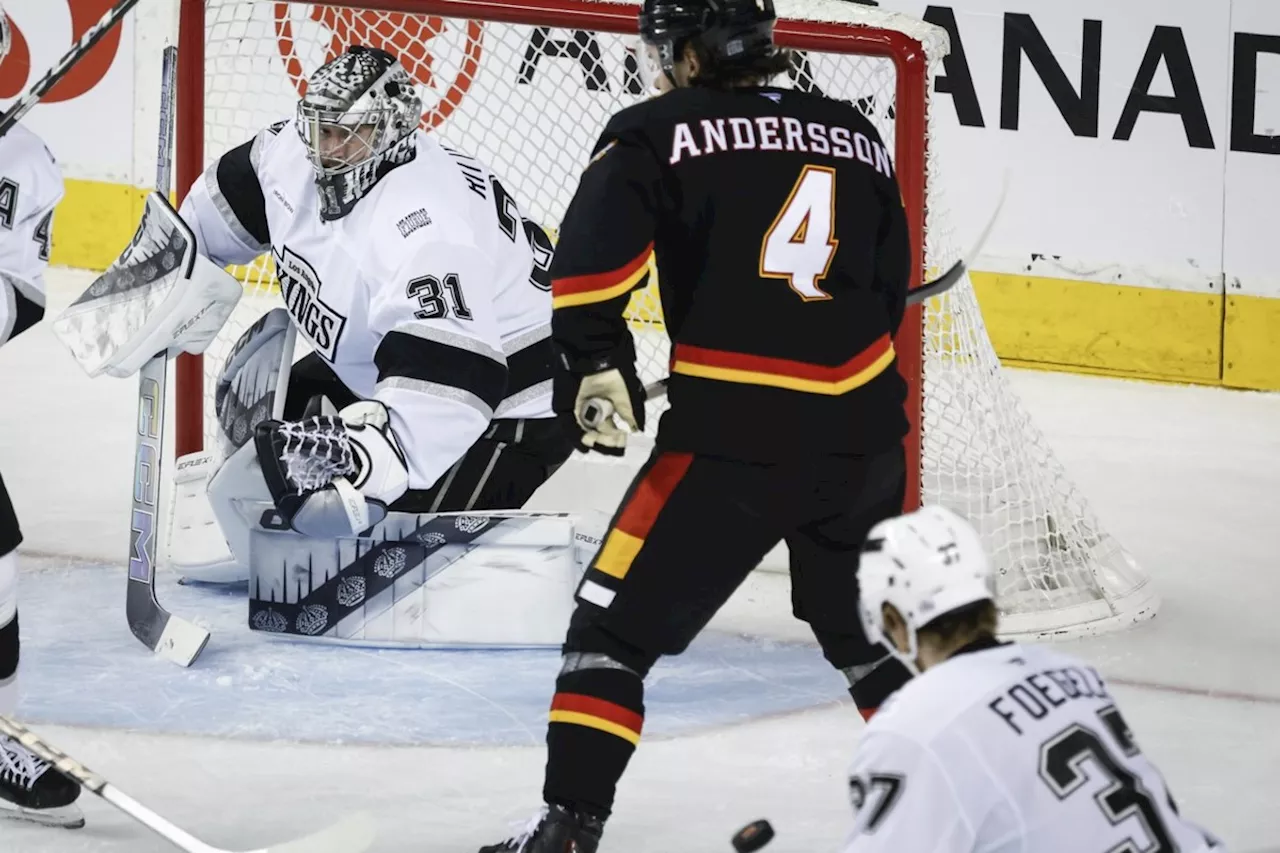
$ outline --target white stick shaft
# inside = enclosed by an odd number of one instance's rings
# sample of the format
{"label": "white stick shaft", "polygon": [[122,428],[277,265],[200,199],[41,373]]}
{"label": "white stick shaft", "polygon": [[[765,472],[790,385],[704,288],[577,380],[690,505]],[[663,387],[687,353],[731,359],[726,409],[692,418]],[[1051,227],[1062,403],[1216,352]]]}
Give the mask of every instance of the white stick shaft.
{"label": "white stick shaft", "polygon": [[216,849],[204,844],[117,789],[96,773],[46,742],[36,734],[10,718],[0,716],[0,733],[14,739],[33,754],[52,765],[60,772],[74,780],[85,789],[99,796],[119,809],[189,853],[216,853]]}
{"label": "white stick shaft", "polygon": [[205,844],[110,784],[106,784],[99,793],[102,798],[120,810],[179,848],[190,853],[223,853],[217,849]]}
{"label": "white stick shaft", "polygon": [[[112,785],[99,775],[45,741],[36,734],[10,718],[0,715],[0,734],[15,740],[37,757],[47,762],[90,792],[95,794],[186,853],[234,853],[204,843]],[[248,853],[365,853],[376,839],[376,828],[368,814],[358,813],[307,837],[253,850]]]}

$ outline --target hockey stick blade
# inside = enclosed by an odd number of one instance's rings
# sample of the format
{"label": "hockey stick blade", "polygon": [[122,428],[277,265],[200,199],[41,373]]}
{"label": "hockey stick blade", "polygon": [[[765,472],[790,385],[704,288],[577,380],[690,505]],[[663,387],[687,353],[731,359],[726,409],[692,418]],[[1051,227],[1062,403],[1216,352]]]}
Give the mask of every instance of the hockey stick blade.
{"label": "hockey stick blade", "polygon": [[104,14],[58,62],[54,67],[0,117],[0,137],[2,137],[47,93],[103,38],[111,31],[136,4],[139,0],[122,0]]}
{"label": "hockey stick blade", "polygon": [[159,656],[185,667],[190,666],[204,649],[210,637],[209,632],[171,614],[159,604],[155,594],[155,563],[158,532],[161,528],[159,514],[159,489],[161,476],[167,369],[167,357],[163,354],[148,361],[139,373],[139,404],[136,435],[129,567],[126,597],[126,616],[131,632]]}
{"label": "hockey stick blade", "polygon": [[[161,353],[148,360],[139,373],[139,406],[136,435],[129,580],[127,585],[126,614],[132,633],[159,656],[185,667],[190,666],[202,652],[210,638],[209,632],[171,614],[160,605],[155,595],[155,568],[160,522],[159,491],[163,461],[163,428],[167,387],[167,354]],[[169,45],[163,52],[156,186],[158,192],[167,196],[171,181],[177,50]]]}
{"label": "hockey stick blade", "polygon": [[[963,279],[982,250],[1001,215],[1010,185],[1010,175],[1007,169],[1003,176],[1001,191],[995,208],[986,226],[967,256],[954,264],[941,276],[909,291],[906,301],[907,305],[915,305],[943,294],[951,289]],[[606,398],[594,398],[584,403],[582,422],[588,428],[594,429],[614,414],[614,405]],[[653,400],[666,395],[669,377],[655,381],[645,386],[645,400]]]}
{"label": "hockey stick blade", "polygon": [[[9,717],[0,716],[0,733],[19,742],[34,755],[47,762],[90,792],[100,797],[178,848],[189,853],[240,853],[204,843],[118,789],[101,776],[59,750]],[[376,828],[371,817],[363,813],[357,813],[334,825],[304,838],[242,852],[247,853],[365,853],[376,840]]]}

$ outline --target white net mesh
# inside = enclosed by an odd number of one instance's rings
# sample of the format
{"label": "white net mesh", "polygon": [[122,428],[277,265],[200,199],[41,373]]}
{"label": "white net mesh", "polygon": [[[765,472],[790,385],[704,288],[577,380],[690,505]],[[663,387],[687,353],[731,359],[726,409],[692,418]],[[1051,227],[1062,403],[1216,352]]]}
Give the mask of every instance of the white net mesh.
{"label": "white net mesh", "polygon": [[285,476],[300,493],[314,492],[324,488],[336,478],[348,476],[357,472],[349,435],[340,423],[329,417],[321,418],[311,417],[299,422],[287,422],[279,427],[279,434],[284,442],[280,450],[280,458],[285,466]]}
{"label": "white net mesh", "polygon": [[[448,2],[417,0],[408,13],[259,0],[209,0],[206,7],[205,163],[277,120],[292,115],[302,82],[314,69],[353,42],[386,48],[398,54],[424,94],[423,127],[494,168],[528,215],[555,233],[600,129],[613,113],[643,97],[633,37],[605,30],[634,29],[635,0],[514,0],[503,5],[500,22],[441,17]],[[1119,627],[1152,614],[1157,602],[1145,575],[1097,522],[1003,376],[968,281],[928,305],[924,323],[922,497],[925,503],[945,503],[971,519],[981,530],[1001,571],[1000,604],[1009,632],[1071,634]],[[895,98],[899,74],[883,34],[896,31],[918,41],[929,60],[928,92],[948,48],[945,32],[910,17],[836,0],[777,0],[783,20],[821,23],[779,25],[779,41],[802,28],[809,41],[781,85],[810,88],[856,103],[875,122],[891,151],[899,142]],[[918,156],[897,168],[923,170],[927,181],[926,260],[931,276],[958,258],[941,195],[941,154],[919,157],[927,139],[906,140]],[[634,296],[627,315],[637,342],[641,377],[647,384],[667,375],[668,349],[656,288]],[[205,357],[206,389],[213,389],[227,345],[276,299],[268,258],[240,271],[248,293],[237,315]],[[215,445],[212,403],[205,400],[206,447]],[[651,402],[648,423],[655,426],[665,401]]]}

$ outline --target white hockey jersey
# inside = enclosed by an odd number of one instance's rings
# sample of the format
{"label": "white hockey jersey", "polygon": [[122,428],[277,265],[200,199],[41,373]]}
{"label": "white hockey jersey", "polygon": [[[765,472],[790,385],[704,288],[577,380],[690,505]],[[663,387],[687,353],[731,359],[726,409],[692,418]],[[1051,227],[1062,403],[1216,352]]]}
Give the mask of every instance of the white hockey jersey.
{"label": "white hockey jersey", "polygon": [[550,418],[552,381],[550,246],[532,238],[532,228],[498,178],[475,159],[442,147],[432,136],[418,131],[412,159],[390,168],[344,218],[322,222],[319,195],[305,148],[291,119],[262,131],[254,140],[226,153],[197,180],[179,211],[196,235],[201,252],[221,265],[247,263],[270,249],[283,299],[302,337],[354,394],[386,404],[393,429],[407,455],[410,489],[428,489],[480,438],[494,418]]}
{"label": "white hockey jersey", "polygon": [[1072,853],[1114,850],[1199,852],[1225,850],[1215,838],[1181,817],[1156,767],[1143,755],[1096,669],[1042,645],[995,644],[962,652],[906,684],[873,717],[857,747],[848,789],[857,816],[844,853]]}
{"label": "white hockey jersey", "polygon": [[0,139],[0,346],[43,318],[46,301],[44,274],[49,258],[54,208],[64,194],[63,178],[52,155],[39,137],[21,125],[16,125]]}

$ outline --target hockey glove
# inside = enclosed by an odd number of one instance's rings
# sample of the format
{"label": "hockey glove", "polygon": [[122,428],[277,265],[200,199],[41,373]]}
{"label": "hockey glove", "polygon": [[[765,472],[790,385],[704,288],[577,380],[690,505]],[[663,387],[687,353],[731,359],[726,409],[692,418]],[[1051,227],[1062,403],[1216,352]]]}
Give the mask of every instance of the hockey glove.
{"label": "hockey glove", "polygon": [[311,415],[299,421],[267,420],[258,425],[254,434],[257,454],[264,478],[283,522],[298,533],[320,539],[363,534],[386,517],[388,505],[400,497],[409,487],[406,458],[390,426],[388,410],[381,402],[360,401],[333,415]]}
{"label": "hockey glove", "polygon": [[[593,450],[606,455],[619,456],[624,455],[629,433],[619,426],[618,420],[633,432],[643,431],[645,423],[645,398],[643,386],[628,365],[622,369],[614,367],[585,375],[569,374],[561,378],[555,407],[572,438],[577,450],[584,452]],[[589,425],[585,417],[588,401],[602,401],[611,405],[614,416],[605,418],[595,426]]]}

